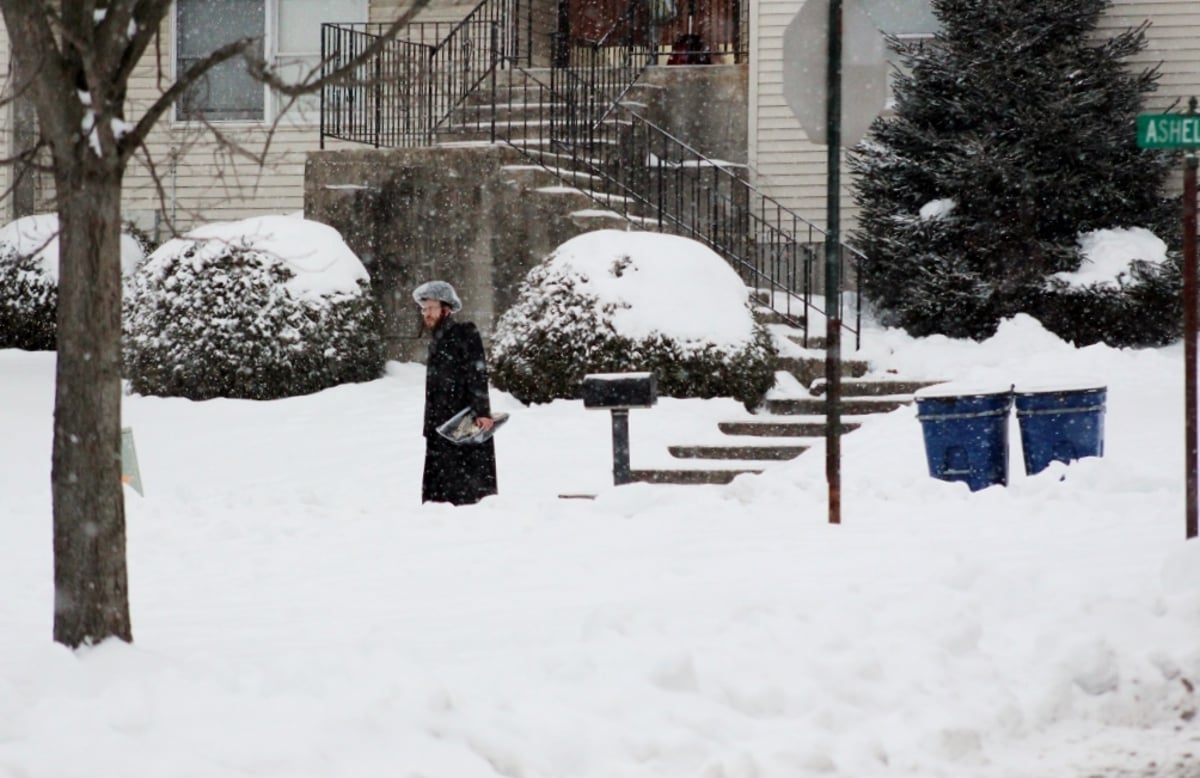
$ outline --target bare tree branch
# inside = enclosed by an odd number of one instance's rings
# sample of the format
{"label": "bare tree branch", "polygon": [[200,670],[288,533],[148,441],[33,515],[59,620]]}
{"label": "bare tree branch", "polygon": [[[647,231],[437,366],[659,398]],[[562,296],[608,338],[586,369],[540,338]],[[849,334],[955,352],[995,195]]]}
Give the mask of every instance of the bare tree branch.
{"label": "bare tree branch", "polygon": [[[378,53],[428,5],[429,0],[415,0],[373,43],[365,48],[353,61],[322,78],[308,79],[299,83],[290,83],[280,78],[263,58],[255,55],[251,49],[259,38],[244,38],[225,45],[189,67],[146,111],[135,126],[120,139],[119,151],[123,159],[127,158],[144,142],[150,130],[175,102],[193,85],[215,66],[240,55],[246,62],[249,74],[282,95],[293,97],[317,92],[326,85],[338,81]],[[164,0],[141,0],[144,4],[157,5]]]}
{"label": "bare tree branch", "polygon": [[[169,11],[171,0],[138,0],[132,3],[117,3],[120,13],[107,15],[97,36],[101,46],[107,44],[117,48],[120,53],[120,58],[101,57],[118,62],[118,66],[108,77],[114,83],[126,84],[153,39],[157,48],[160,44],[158,32]],[[129,35],[130,24],[133,25],[133,34]]]}
{"label": "bare tree branch", "polygon": [[123,160],[131,156],[134,150],[143,144],[150,131],[159,120],[184,93],[214,67],[242,54],[260,40],[254,36],[239,39],[217,49],[204,58],[194,63],[147,109],[135,126],[120,139],[119,150]]}

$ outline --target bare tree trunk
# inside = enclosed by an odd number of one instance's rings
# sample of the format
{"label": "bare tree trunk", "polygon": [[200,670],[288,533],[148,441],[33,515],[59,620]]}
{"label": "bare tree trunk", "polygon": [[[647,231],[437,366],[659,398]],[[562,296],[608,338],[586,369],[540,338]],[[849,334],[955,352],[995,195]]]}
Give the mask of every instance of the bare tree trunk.
{"label": "bare tree trunk", "polygon": [[[115,637],[132,641],[127,589],[124,494],[120,479],[120,368],[121,330],[120,197],[125,166],[166,112],[213,68],[241,58],[250,74],[287,97],[307,94],[356,72],[362,62],[370,61],[429,0],[416,0],[370,45],[332,73],[300,83],[287,83],[256,53],[261,40],[248,36],[222,45],[187,67],[132,124],[124,120],[124,99],[130,77],[169,16],[171,0],[0,0],[0,7],[20,76],[19,90],[28,92],[36,111],[37,129],[53,157],[60,229],[56,386],[52,478],[55,592],[54,640],[71,647]],[[162,72],[161,51],[154,54]]]}
{"label": "bare tree trunk", "polygon": [[72,647],[113,637],[132,641],[127,589],[124,495],[120,477],[120,430],[121,426],[120,343],[121,284],[119,246],[121,174],[119,166],[90,157],[85,150],[83,162],[56,166],[60,224],[60,279],[58,291],[58,342],[52,478],[54,533],[55,609],[54,640]]}

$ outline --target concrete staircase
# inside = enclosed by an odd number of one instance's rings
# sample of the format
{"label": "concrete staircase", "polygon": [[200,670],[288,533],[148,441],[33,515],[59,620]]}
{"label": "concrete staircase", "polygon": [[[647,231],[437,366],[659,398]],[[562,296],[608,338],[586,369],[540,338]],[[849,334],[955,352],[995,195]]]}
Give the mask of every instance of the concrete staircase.
{"label": "concrete staircase", "polygon": [[[496,142],[508,144],[525,157],[504,169],[531,191],[554,195],[580,195],[578,211],[587,211],[592,219],[606,219],[621,228],[657,224],[654,212],[627,197],[590,171],[589,164],[599,167],[599,161],[579,155],[573,156],[551,147],[549,139],[552,113],[561,112],[564,106],[554,101],[548,86],[551,82],[551,68],[522,68],[499,71],[495,90],[481,90],[455,111],[441,129],[439,145],[465,145]],[[595,144],[616,144],[621,136],[622,120],[611,118],[605,121],[605,131],[597,133]],[[496,130],[494,138],[491,130],[493,117]],[[601,213],[607,207],[617,209],[607,213]]]}
{"label": "concrete staircase", "polygon": [[[826,435],[826,419],[824,339],[809,336],[807,349],[788,349],[792,354],[779,359],[777,388],[749,418],[718,422],[718,429],[729,441],[718,444],[667,446],[671,457],[690,462],[687,467],[632,470],[631,474],[634,481],[658,484],[726,484],[743,473],[761,473],[766,467],[798,457]],[[872,366],[851,356],[842,360],[842,380],[841,429],[843,434],[850,434],[872,415],[886,413],[912,403],[914,391],[941,381],[898,377],[866,378]],[[784,325],[772,324],[771,329],[776,339],[797,345],[802,336]],[[780,391],[780,386],[791,382],[795,390]],[[769,321],[770,311],[764,311],[761,316]]]}
{"label": "concrete staircase", "polygon": [[[549,147],[549,115],[557,107],[548,100],[549,69],[503,71],[495,91],[495,101],[480,99],[463,104],[443,130],[442,145],[506,142],[514,147],[514,162],[503,167],[508,182],[523,189],[529,196],[554,198],[556,212],[566,212],[581,232],[605,228],[657,228],[656,215],[632,202],[586,168],[589,161]],[[682,464],[679,468],[632,469],[632,481],[660,484],[724,484],[744,473],[759,473],[766,467],[798,457],[825,436],[825,338],[798,331],[765,305],[755,315],[770,328],[782,347],[777,369],[797,391],[769,397],[751,418],[720,422],[717,427],[726,440],[718,443],[668,445],[667,451]],[[889,412],[912,402],[913,391],[939,381],[863,378],[873,366],[846,353],[842,363],[842,433],[852,433],[869,416]],[[600,136],[610,143],[621,135],[620,128]],[[497,129],[494,138],[491,129],[494,117]]]}

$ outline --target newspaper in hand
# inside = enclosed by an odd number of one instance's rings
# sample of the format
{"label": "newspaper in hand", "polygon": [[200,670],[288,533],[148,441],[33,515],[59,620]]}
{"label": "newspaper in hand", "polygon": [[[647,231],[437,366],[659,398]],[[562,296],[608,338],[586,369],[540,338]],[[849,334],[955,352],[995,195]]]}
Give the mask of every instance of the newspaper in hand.
{"label": "newspaper in hand", "polygon": [[476,422],[476,418],[470,407],[466,407],[437,428],[438,433],[443,437],[458,445],[483,443],[490,439],[495,432],[510,416],[506,413],[496,413],[492,415],[494,425],[488,430],[482,429]]}

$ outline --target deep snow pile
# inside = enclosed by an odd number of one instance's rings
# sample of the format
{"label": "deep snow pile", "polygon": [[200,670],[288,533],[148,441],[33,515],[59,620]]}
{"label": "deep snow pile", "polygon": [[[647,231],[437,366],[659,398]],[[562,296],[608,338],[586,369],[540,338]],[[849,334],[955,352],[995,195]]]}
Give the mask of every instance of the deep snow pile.
{"label": "deep snow pile", "polygon": [[[1009,486],[976,491],[929,478],[914,408],[868,419],[842,442],[842,525],[827,524],[824,446],[723,487],[612,486],[610,418],[566,399],[528,407],[495,390],[492,407],[512,415],[496,440],[500,493],[466,509],[420,503],[424,368],[390,362],[384,378],[270,402],[124,396],[122,421],[134,430],[145,497],[127,491],[129,581],[135,641],[71,652],[50,642],[54,603],[50,484],[54,355],[0,350],[0,572],[0,776],[83,778],[103,770],[129,778],[443,776],[458,778],[678,778],[1196,778],[1200,771],[1200,540],[1184,541],[1183,356],[1179,345],[1153,349],[1075,348],[1019,315],[982,343],[868,328],[859,356],[872,360],[874,375],[949,380],[981,389],[1106,385],[1105,455],[1024,475],[1016,417],[1009,417]],[[675,466],[667,446],[720,441],[718,422],[754,419],[734,399],[669,399],[630,414],[632,467]],[[692,297],[657,300],[682,318],[694,308]]]}
{"label": "deep snow pile", "polygon": [[[0,551],[7,589],[0,606],[0,775],[83,778],[98,762],[128,778],[252,774],[259,778],[393,774],[490,778],[502,774],[572,778],[722,776],[729,778],[1023,778],[1112,776],[1194,778],[1200,749],[1200,541],[1183,541],[1181,350],[1074,349],[1022,316],[983,343],[870,331],[864,343],[879,368],[982,385],[1096,379],[1108,386],[1106,455],[1024,476],[1014,425],[1011,485],[977,492],[928,478],[913,408],[868,420],[843,445],[843,525],[826,524],[823,448],[724,487],[611,486],[609,417],[565,400],[529,407],[494,391],[494,407],[513,414],[497,442],[501,494],[466,509],[420,504],[422,367],[394,364],[380,380],[267,403],[125,397],[123,420],[135,430],[146,496],[127,495],[134,644],[70,652],[50,642],[53,603],[49,487],[53,355],[0,351],[0,493],[5,495]],[[718,420],[749,418],[734,400],[667,400],[630,416],[634,467],[664,465],[667,445],[715,433]],[[562,500],[556,495],[583,491],[596,500]]]}
{"label": "deep snow pile", "polygon": [[[0,348],[19,348],[31,350],[54,350],[56,342],[57,289],[59,273],[59,254],[58,219],[56,214],[41,214],[19,218],[0,228]],[[128,277],[144,256],[143,247],[129,234],[123,231],[120,240],[122,277]]]}
{"label": "deep snow pile", "polygon": [[525,277],[516,302],[499,320],[492,343],[492,377],[497,386],[530,403],[576,396],[584,374],[628,371],[654,371],[661,395],[680,397],[730,396],[754,406],[772,385],[774,351],[767,331],[753,320],[745,284],[719,255],[687,238],[658,233],[600,230],[568,240]]}
{"label": "deep snow pile", "polygon": [[268,216],[203,226],[158,248],[137,272],[125,322],[125,368],[136,392],[201,399],[216,397],[270,399],[312,392],[346,382],[369,380],[379,375],[383,364],[378,315],[364,266],[331,227],[298,217]]}

